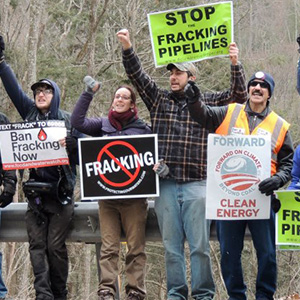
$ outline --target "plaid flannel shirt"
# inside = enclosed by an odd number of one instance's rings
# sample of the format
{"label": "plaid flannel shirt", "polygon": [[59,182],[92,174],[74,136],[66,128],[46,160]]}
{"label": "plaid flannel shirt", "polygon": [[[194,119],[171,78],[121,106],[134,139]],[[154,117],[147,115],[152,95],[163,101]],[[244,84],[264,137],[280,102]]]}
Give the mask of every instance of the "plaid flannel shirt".
{"label": "plaid flannel shirt", "polygon": [[[123,62],[127,75],[135,87],[150,113],[152,125],[152,132],[158,134],[158,141],[159,157],[164,159],[170,170],[169,176],[179,182],[197,181],[206,179],[207,170],[207,142],[208,130],[203,128],[191,118],[186,105],[186,99],[184,95],[180,96],[166,90],[159,88],[149,75],[144,71],[138,58],[133,49],[131,48],[123,51]],[[214,106],[219,106],[226,105],[232,102],[244,103],[247,99],[247,89],[244,71],[242,65],[239,64],[235,66],[231,65],[231,88],[223,92],[207,93],[203,93],[203,100],[207,105]]]}

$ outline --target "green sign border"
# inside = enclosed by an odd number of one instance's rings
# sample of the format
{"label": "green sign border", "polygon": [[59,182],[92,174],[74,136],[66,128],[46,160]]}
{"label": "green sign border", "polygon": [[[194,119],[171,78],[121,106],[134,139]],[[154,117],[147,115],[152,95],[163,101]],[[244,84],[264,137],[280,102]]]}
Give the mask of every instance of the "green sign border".
{"label": "green sign border", "polygon": [[221,2],[171,10],[161,12],[151,13],[147,15],[150,34],[155,65],[157,67],[163,66],[169,63],[192,61],[198,61],[220,56],[228,56],[228,46],[233,40],[233,5],[231,0],[225,2]]}
{"label": "green sign border", "polygon": [[300,246],[300,235],[297,234],[298,227],[300,231],[300,223],[297,217],[299,211],[299,218],[300,216],[300,190],[281,190],[275,192],[277,197],[281,203],[281,207],[276,216],[276,245],[283,245],[292,246],[294,247],[279,247],[280,249],[287,250],[297,250],[294,246]]}

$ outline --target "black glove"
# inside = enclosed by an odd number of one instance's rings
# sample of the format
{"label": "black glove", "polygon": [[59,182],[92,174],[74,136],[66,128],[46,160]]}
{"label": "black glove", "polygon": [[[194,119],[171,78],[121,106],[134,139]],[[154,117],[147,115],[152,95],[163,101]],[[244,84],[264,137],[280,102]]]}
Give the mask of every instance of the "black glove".
{"label": "black glove", "polygon": [[3,60],[4,59],[4,55],[5,45],[3,37],[0,35],[0,60]]}
{"label": "black glove", "polygon": [[296,40],[299,45],[300,48],[300,35],[299,35]]}
{"label": "black glove", "polygon": [[67,136],[66,139],[66,146],[68,153],[72,153],[76,152],[78,148],[77,139],[71,136]]}
{"label": "black glove", "polygon": [[282,181],[280,177],[275,175],[260,182],[259,186],[259,191],[267,196],[268,196],[272,195],[274,190],[276,190],[280,188],[282,184]]}
{"label": "black glove", "polygon": [[194,81],[188,81],[184,89],[184,92],[187,97],[187,102],[192,104],[198,101],[199,101],[200,94],[200,90],[199,88]]}
{"label": "black glove", "polygon": [[273,211],[276,213],[278,212],[281,206],[281,204],[280,200],[274,197],[272,197],[271,202],[271,206]]}
{"label": "black glove", "polygon": [[[2,181],[4,189],[3,191],[4,193],[8,193],[14,195],[16,191],[17,179],[16,176],[15,178],[15,180],[11,178],[16,175],[14,170],[6,170],[4,174],[5,174],[4,177],[3,181]],[[9,177],[10,175],[11,177],[10,179]]]}
{"label": "black glove", "polygon": [[3,208],[10,204],[13,200],[13,194],[5,192],[3,192],[0,196],[0,207]]}
{"label": "black glove", "polygon": [[300,53],[300,35],[299,35],[296,40],[299,46],[298,52]]}

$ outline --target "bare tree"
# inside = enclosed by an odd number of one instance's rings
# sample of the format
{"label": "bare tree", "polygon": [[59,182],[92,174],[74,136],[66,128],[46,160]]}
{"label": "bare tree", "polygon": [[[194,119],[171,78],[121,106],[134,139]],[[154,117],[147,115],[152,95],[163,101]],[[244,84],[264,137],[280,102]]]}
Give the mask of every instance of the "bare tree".
{"label": "bare tree", "polygon": [[27,88],[28,92],[30,91],[30,87],[32,83],[36,81],[37,50],[39,29],[41,15],[44,10],[44,0],[30,0],[30,14],[29,18],[30,24],[28,36],[28,47],[27,54],[28,60],[27,69],[28,71],[26,81],[28,85]]}

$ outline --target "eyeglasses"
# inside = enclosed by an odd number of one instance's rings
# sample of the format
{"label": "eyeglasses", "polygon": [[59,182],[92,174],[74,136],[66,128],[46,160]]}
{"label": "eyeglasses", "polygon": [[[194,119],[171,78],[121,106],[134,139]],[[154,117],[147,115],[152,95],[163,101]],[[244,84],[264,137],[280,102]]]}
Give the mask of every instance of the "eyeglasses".
{"label": "eyeglasses", "polygon": [[51,89],[47,89],[37,88],[35,91],[35,95],[39,95],[41,92],[45,95],[53,94],[53,90]]}
{"label": "eyeglasses", "polygon": [[129,100],[132,98],[129,96],[124,96],[117,94],[116,94],[114,98],[117,100],[123,99],[124,100]]}
{"label": "eyeglasses", "polygon": [[261,88],[269,88],[269,87],[268,83],[264,82],[256,81],[251,81],[249,84],[249,86],[253,87],[257,87],[255,86],[260,85]]}

